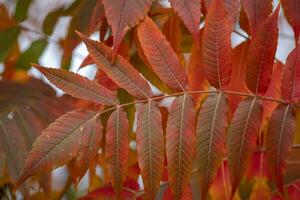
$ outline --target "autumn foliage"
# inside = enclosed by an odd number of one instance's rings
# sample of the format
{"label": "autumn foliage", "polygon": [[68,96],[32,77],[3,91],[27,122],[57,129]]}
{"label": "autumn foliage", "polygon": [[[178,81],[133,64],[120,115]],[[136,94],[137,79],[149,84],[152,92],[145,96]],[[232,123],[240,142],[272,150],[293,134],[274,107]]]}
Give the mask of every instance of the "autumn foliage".
{"label": "autumn foliage", "polygon": [[[19,190],[24,198],[61,198],[72,184],[75,190],[85,175],[89,177],[87,190],[81,199],[173,199],[178,200],[201,199],[249,199],[253,200],[270,199],[300,199],[300,165],[299,132],[300,70],[300,2],[296,0],[282,0],[276,5],[270,0],[170,0],[170,6],[162,6],[159,2],[152,0],[98,0],[91,6],[89,22],[86,29],[72,29],[73,42],[64,41],[75,46],[82,41],[89,53],[80,68],[93,64],[97,66],[96,78],[92,80],[66,69],[30,64],[55,86],[67,94],[58,98],[50,88],[38,80],[30,79],[15,82],[16,72],[7,68],[0,84],[0,107],[3,111],[0,118],[0,186],[7,186],[12,195]],[[293,30],[295,47],[289,54],[284,65],[275,57],[279,39],[278,17],[282,10]],[[51,188],[51,170],[67,165],[68,179],[60,195]],[[232,46],[232,34],[237,34],[242,41],[236,46]],[[36,181],[39,186],[37,193],[28,192]],[[71,50],[64,48],[64,65]],[[98,40],[91,39],[90,35],[96,32],[99,36]],[[241,27],[242,33],[236,30],[237,25]],[[101,175],[95,173],[101,169]]]}

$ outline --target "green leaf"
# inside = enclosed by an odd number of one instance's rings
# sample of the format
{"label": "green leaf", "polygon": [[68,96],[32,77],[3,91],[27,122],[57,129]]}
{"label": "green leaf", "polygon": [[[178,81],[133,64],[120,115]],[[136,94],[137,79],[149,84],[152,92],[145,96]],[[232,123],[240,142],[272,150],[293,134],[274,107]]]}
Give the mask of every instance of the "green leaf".
{"label": "green leaf", "polygon": [[54,10],[48,13],[43,23],[43,32],[48,35],[51,35],[53,32],[56,24],[59,18],[63,15],[64,10],[61,6],[60,8]]}
{"label": "green leaf", "polygon": [[26,70],[30,69],[31,66],[30,63],[35,62],[37,62],[39,58],[42,54],[47,45],[47,41],[44,39],[40,39],[35,41],[34,40],[31,45],[26,51],[21,54],[19,60],[17,61],[16,68],[18,69],[22,69]]}
{"label": "green leaf", "polygon": [[1,48],[0,55],[0,62],[2,62],[8,55],[16,41],[20,32],[20,31],[18,27],[13,27],[11,28],[4,30],[6,31],[1,31],[0,34],[0,50]]}
{"label": "green leaf", "polygon": [[32,0],[19,0],[17,3],[14,16],[14,19],[18,21],[18,22],[22,22],[23,21],[27,18],[28,10]]}

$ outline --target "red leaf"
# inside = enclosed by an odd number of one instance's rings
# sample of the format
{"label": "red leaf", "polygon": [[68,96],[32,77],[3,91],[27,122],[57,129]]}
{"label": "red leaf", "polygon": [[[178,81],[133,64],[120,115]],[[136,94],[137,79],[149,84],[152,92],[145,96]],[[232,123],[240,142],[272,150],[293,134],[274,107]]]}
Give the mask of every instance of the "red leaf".
{"label": "red leaf", "polygon": [[230,176],[232,184],[232,198],[246,170],[247,166],[252,154],[255,149],[256,141],[257,137],[260,132],[261,125],[262,115],[263,110],[262,103],[259,99],[255,98],[247,98],[240,103],[235,113],[230,126],[229,133],[227,148],[228,148],[228,163],[230,172]]}
{"label": "red leaf", "polygon": [[279,8],[278,6],[277,8],[271,16],[265,20],[263,24],[259,27],[250,44],[247,62],[246,66],[246,80],[248,88],[254,93],[257,94],[264,95],[268,88],[271,78],[273,64],[277,47],[278,33],[278,26],[277,24]]}
{"label": "red leaf", "polygon": [[300,46],[297,46],[288,56],[286,62],[286,66],[283,71],[282,84],[281,91],[282,89],[282,96],[284,100],[291,102],[298,102],[300,99]]}
{"label": "red leaf", "polygon": [[199,46],[199,29],[200,23],[201,9],[201,5],[199,0],[170,0],[171,6],[180,17],[190,32],[193,36],[197,46]]}
{"label": "red leaf", "polygon": [[49,68],[42,67],[38,65],[33,66],[46,76],[50,82],[67,93],[75,97],[83,99],[92,101],[96,103],[107,105],[113,105],[119,103],[117,98],[115,94],[109,90],[93,81],[72,72],[65,70],[61,69]]}
{"label": "red leaf", "polygon": [[128,134],[129,128],[127,116],[125,112],[124,112],[122,108],[118,107],[111,115],[108,120],[107,124],[106,143],[106,154],[107,164],[109,171],[110,176],[114,189],[119,197],[123,188],[123,183],[126,171],[129,151],[129,138]]}
{"label": "red leaf", "polygon": [[167,84],[172,89],[181,91],[184,90],[187,83],[187,78],[185,73],[176,54],[170,45],[161,32],[152,20],[147,16],[144,21],[139,24],[138,29],[138,37],[144,52],[155,73],[159,76],[159,78]]}
{"label": "red leaf", "polygon": [[299,13],[300,8],[300,4],[298,0],[281,0],[282,8],[283,6],[284,13],[289,23],[293,28],[295,37],[296,44],[299,38],[300,30],[300,11]]}
{"label": "red leaf", "polygon": [[153,0],[138,0],[140,1],[132,0],[120,0],[116,1],[108,0],[102,0],[105,10],[105,12],[108,22],[111,26],[114,38],[113,45],[113,51],[115,56],[121,43],[127,31],[131,28],[138,24],[140,20],[142,20],[147,13],[150,9]]}
{"label": "red leaf", "polygon": [[226,12],[223,5],[222,0],[215,0],[211,6],[209,10],[206,18],[202,42],[203,58],[205,74],[210,84],[218,89],[223,89],[228,86],[231,70],[231,63],[232,59],[231,54],[231,45],[230,40],[231,30],[230,23],[226,15]]}
{"label": "red leaf", "polygon": [[166,138],[166,151],[167,157],[170,186],[174,194],[174,199],[178,200],[180,199],[184,199],[185,194],[189,192],[189,180],[192,164],[192,160],[194,155],[195,139],[195,114],[193,106],[192,98],[187,94],[176,98],[173,102],[171,106],[167,123]]}
{"label": "red leaf", "polygon": [[91,134],[94,129],[95,123],[99,123],[95,120],[97,120],[99,113],[91,111],[80,110],[76,110],[65,114],[57,119],[56,121],[49,125],[49,127],[45,130],[42,133],[36,140],[30,153],[27,159],[21,176],[16,184],[16,188],[22,184],[27,178],[39,172],[49,170],[55,167],[60,166],[68,162],[72,158],[76,156],[81,147],[83,137],[87,134]]}
{"label": "red leaf", "polygon": [[142,106],[142,107],[139,111],[137,119],[137,150],[139,166],[140,166],[146,195],[146,199],[155,199],[158,190],[160,186],[160,180],[161,180],[164,163],[164,139],[162,127],[162,120],[160,111],[157,106],[155,102],[150,101],[150,102]]}
{"label": "red leaf", "polygon": [[197,162],[199,166],[198,171],[198,176],[200,179],[202,198],[200,199],[205,199],[209,188],[213,180],[222,161],[224,155],[225,149],[226,132],[227,120],[228,109],[227,98],[222,93],[210,95],[205,101],[200,111],[197,123]]}
{"label": "red leaf", "polygon": [[264,22],[272,12],[272,5],[273,1],[271,0],[242,0],[241,2],[244,10],[248,18],[249,24],[250,22],[250,27],[252,35],[253,35]]}
{"label": "red leaf", "polygon": [[283,176],[286,169],[287,161],[289,157],[290,153],[290,149],[292,145],[293,141],[293,137],[295,130],[295,113],[294,108],[289,105],[281,105],[273,112],[268,129],[266,142],[267,156],[270,168],[269,169],[274,180],[280,192],[284,195],[283,184]]}
{"label": "red leaf", "polygon": [[138,98],[147,98],[153,95],[150,87],[147,82],[131,64],[121,56],[117,55],[114,64],[111,64],[112,55],[112,51],[109,47],[104,44],[90,39],[81,33],[77,32],[77,33],[82,39],[86,45],[91,56],[94,60],[97,65],[117,84],[121,87],[127,90],[129,93]]}

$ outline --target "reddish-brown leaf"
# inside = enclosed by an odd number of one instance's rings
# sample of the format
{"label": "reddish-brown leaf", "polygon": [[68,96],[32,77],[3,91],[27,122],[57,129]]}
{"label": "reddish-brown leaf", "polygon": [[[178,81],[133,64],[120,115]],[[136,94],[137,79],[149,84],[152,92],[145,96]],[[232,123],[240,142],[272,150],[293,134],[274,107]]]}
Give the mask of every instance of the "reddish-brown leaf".
{"label": "reddish-brown leaf", "polygon": [[232,185],[232,196],[233,196],[246,170],[247,165],[254,150],[255,150],[256,140],[260,131],[261,127],[262,113],[263,111],[262,102],[258,99],[254,97],[252,98],[249,97],[241,102],[238,107],[235,113],[230,126],[229,133],[227,148],[228,148],[228,163],[230,172],[230,176]]}
{"label": "reddish-brown leaf", "polygon": [[245,12],[247,16],[248,20],[250,24],[250,30],[253,35],[264,22],[271,13],[272,11],[272,0],[241,0],[242,5]]}
{"label": "reddish-brown leaf", "polygon": [[163,81],[172,89],[181,91],[185,89],[187,82],[187,78],[183,68],[181,67],[180,62],[176,54],[169,43],[155,24],[149,17],[146,17],[144,21],[140,23],[137,29],[138,31],[138,37],[141,45],[146,56],[154,71],[159,77]]}
{"label": "reddish-brown leaf", "polygon": [[49,68],[42,67],[38,65],[33,66],[37,69],[47,77],[49,81],[60,89],[69,94],[75,97],[87,100],[106,105],[113,105],[119,103],[117,98],[115,94],[109,90],[97,83],[79,75],[69,71],[61,69]]}
{"label": "reddish-brown leaf", "polygon": [[295,40],[296,44],[298,40],[299,39],[300,27],[300,4],[299,0],[281,0],[282,8],[283,6],[284,13],[289,23],[292,27],[294,31]]}
{"label": "reddish-brown leaf", "polygon": [[199,29],[200,23],[201,9],[201,5],[199,0],[170,0],[171,6],[180,17],[192,35],[198,47],[199,44]]}
{"label": "reddish-brown leaf", "polygon": [[213,180],[222,161],[224,154],[225,150],[226,132],[228,108],[227,97],[222,93],[217,94],[211,94],[205,101],[201,109],[198,117],[196,134],[197,136],[197,162],[199,166],[198,171],[198,176],[200,179],[202,198],[200,199],[205,199],[209,188]]}
{"label": "reddish-brown leaf", "polygon": [[296,123],[295,122],[295,113],[294,108],[290,105],[279,105],[273,113],[271,117],[269,126],[268,128],[266,144],[267,153],[267,157],[269,165],[269,169],[274,180],[279,190],[282,194],[284,193],[283,188],[283,176],[286,169],[287,159],[289,158],[291,145],[292,146]]}
{"label": "reddish-brown leaf", "polygon": [[108,0],[102,0],[105,10],[106,17],[108,22],[111,26],[114,38],[113,39],[113,56],[114,58],[122,41],[127,31],[131,28],[138,24],[140,20],[142,20],[147,13],[150,9],[153,0],[120,0],[116,1]]}
{"label": "reddish-brown leaf", "polygon": [[[264,96],[268,98],[279,99],[281,98],[281,84],[282,71],[284,67],[282,63],[280,62],[276,62],[274,65],[271,80],[269,87]],[[272,113],[277,106],[278,104],[277,102],[264,100],[263,103],[263,109],[264,107],[263,116],[263,122],[267,119],[269,119]]]}
{"label": "reddish-brown leaf", "polygon": [[210,7],[206,18],[203,36],[202,44],[203,58],[205,73],[208,80],[210,84],[218,89],[223,89],[227,87],[230,79],[232,57],[231,56],[231,35],[231,28],[230,23],[226,14],[222,0],[215,0]]}
{"label": "reddish-brown leaf", "polygon": [[172,190],[174,195],[174,199],[179,200],[184,199],[185,193],[188,193],[189,183],[188,183],[190,175],[192,164],[192,160],[194,155],[195,139],[195,114],[193,106],[192,98],[187,94],[176,98],[173,102],[171,106],[167,123],[166,136],[166,153],[167,157],[169,178],[170,182],[170,186]]}
{"label": "reddish-brown leaf", "polygon": [[250,44],[249,50],[246,67],[246,79],[247,85],[251,92],[257,94],[264,95],[268,88],[271,78],[273,64],[277,47],[278,33],[278,26],[277,24],[279,8],[278,6],[277,8],[271,16],[265,20],[263,24],[259,27]]}
{"label": "reddish-brown leaf", "polygon": [[[223,0],[225,9],[230,21],[232,25],[234,24],[237,18],[239,12],[240,4],[239,0]],[[205,5],[207,9],[208,11],[210,7],[213,1],[214,0],[203,0],[205,1]]]}
{"label": "reddish-brown leaf", "polygon": [[[231,77],[228,88],[228,90],[238,92],[242,92],[247,93],[248,91],[245,79],[246,68],[245,63],[249,46],[249,40],[246,41],[234,48],[233,53],[233,65]],[[243,97],[236,95],[229,95],[229,102],[231,113],[232,114],[234,113],[239,103],[243,98]]]}
{"label": "reddish-brown leaf", "polygon": [[162,127],[162,120],[160,111],[157,106],[155,102],[150,101],[150,102],[142,106],[139,111],[137,119],[137,150],[139,166],[140,166],[146,195],[146,199],[150,200],[155,199],[158,190],[160,186],[160,182],[162,174],[164,163],[164,139]]}
{"label": "reddish-brown leaf", "polygon": [[[52,169],[52,168],[60,166],[68,162],[72,158],[76,156],[81,147],[82,142],[82,138],[87,134],[91,134],[94,129],[95,123],[99,123],[96,120],[98,119],[99,113],[97,112],[82,110],[76,110],[65,114],[59,118],[54,122],[46,129],[42,133],[36,140],[30,153],[28,158],[27,158],[23,172],[16,185],[16,187],[20,186],[27,178],[39,172]],[[92,133],[95,134],[101,134],[99,133]]]}
{"label": "reddish-brown leaf", "polygon": [[283,99],[290,102],[298,102],[300,99],[300,45],[298,45],[288,56],[286,61],[286,65],[283,71],[282,82],[282,87],[281,87]]}
{"label": "reddish-brown leaf", "polygon": [[102,43],[93,40],[78,32],[77,33],[82,39],[86,45],[91,57],[92,57],[97,65],[117,84],[121,87],[127,90],[129,93],[138,98],[146,98],[152,96],[152,92],[150,87],[148,83],[130,63],[122,57],[118,55],[116,56],[114,64],[110,62],[112,58],[112,51],[109,47]]}
{"label": "reddish-brown leaf", "polygon": [[122,108],[118,107],[111,115],[108,120],[107,126],[106,141],[106,153],[107,165],[109,172],[110,176],[114,189],[118,196],[120,195],[123,188],[123,183],[126,171],[129,151],[129,127],[126,112],[124,112]]}

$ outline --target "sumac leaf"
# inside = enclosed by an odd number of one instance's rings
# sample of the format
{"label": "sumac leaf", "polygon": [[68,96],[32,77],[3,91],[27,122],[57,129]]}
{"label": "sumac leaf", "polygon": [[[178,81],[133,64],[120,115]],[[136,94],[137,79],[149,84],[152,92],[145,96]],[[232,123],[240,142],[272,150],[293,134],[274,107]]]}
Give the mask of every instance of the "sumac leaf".
{"label": "sumac leaf", "polygon": [[170,184],[172,190],[174,195],[174,199],[178,200],[180,199],[184,199],[185,194],[187,194],[189,190],[189,183],[188,183],[192,165],[192,160],[194,155],[195,137],[195,115],[192,98],[187,94],[176,98],[173,102],[171,106],[167,123],[166,136],[166,151]]}
{"label": "sumac leaf", "polygon": [[140,75],[128,61],[121,56],[117,55],[114,64],[111,63],[112,55],[112,51],[109,47],[104,44],[90,39],[81,33],[77,32],[77,33],[82,39],[86,45],[90,55],[98,66],[104,71],[107,76],[113,80],[116,84],[125,89],[132,95],[138,98],[146,98],[152,96],[152,92],[150,87],[146,80]]}
{"label": "sumac leaf", "polygon": [[146,56],[154,71],[159,77],[163,81],[171,88],[175,90],[184,90],[187,83],[187,78],[185,73],[176,54],[169,43],[155,24],[149,17],[146,17],[144,21],[139,24],[138,29],[138,37],[143,50]]}
{"label": "sumac leaf", "polygon": [[129,150],[129,126],[127,117],[126,113],[123,109],[118,107],[111,115],[108,120],[107,124],[106,141],[106,153],[107,165],[112,183],[112,184],[118,197],[120,195],[123,188],[123,183],[125,176],[127,165]]}
{"label": "sumac leaf", "polygon": [[296,44],[298,40],[299,39],[300,29],[300,2],[297,0],[281,0],[282,8],[283,6],[284,13],[289,23],[292,27],[294,31],[295,40]]}
{"label": "sumac leaf", "polygon": [[286,61],[286,65],[284,69],[283,68],[282,85],[281,89],[282,91],[282,96],[284,100],[291,102],[298,102],[300,99],[300,50],[300,46],[298,45],[288,56]]}
{"label": "sumac leaf", "polygon": [[273,113],[271,117],[270,122],[267,133],[267,137],[266,144],[267,154],[266,154],[269,165],[269,169],[274,180],[279,190],[282,194],[284,193],[283,186],[283,176],[286,169],[287,164],[287,160],[290,154],[290,150],[293,142],[293,137],[295,130],[296,124],[296,120],[294,108],[290,105],[279,105]]}
{"label": "sumac leaf", "polygon": [[226,136],[227,116],[229,110],[226,96],[222,93],[217,94],[211,94],[205,101],[201,109],[198,117],[196,134],[197,138],[197,162],[199,166],[198,170],[198,174],[200,181],[202,197],[201,199],[205,199],[209,188],[213,180],[222,161],[223,155],[224,157]]}
{"label": "sumac leaf", "polygon": [[60,117],[46,128],[42,133],[36,140],[30,153],[27,159],[21,176],[16,184],[16,187],[20,186],[27,178],[35,174],[44,170],[49,170],[67,163],[70,159],[76,156],[81,145],[83,136],[84,136],[94,130],[94,127],[99,114],[98,112],[82,110],[76,110],[65,114]]}
{"label": "sumac leaf", "polygon": [[228,162],[232,187],[232,196],[233,196],[246,170],[247,165],[254,150],[255,150],[256,140],[260,132],[262,120],[262,115],[263,109],[261,101],[255,97],[249,97],[241,102],[238,107],[233,117],[229,130],[229,134],[227,147],[228,151]]}
{"label": "sumac leaf", "polygon": [[182,20],[192,35],[197,45],[199,45],[199,31],[201,11],[201,4],[199,0],[170,0],[171,6]]}
{"label": "sumac leaf", "polygon": [[35,68],[39,70],[42,74],[46,76],[49,81],[57,87],[72,96],[83,99],[92,101],[96,103],[107,105],[111,105],[118,104],[118,100],[115,94],[109,90],[94,81],[92,81],[80,75],[63,69],[47,68],[38,65],[34,65]]}
{"label": "sumac leaf", "polygon": [[143,19],[149,10],[153,1],[154,0],[120,0],[116,1],[108,0],[102,0],[104,7],[106,16],[108,22],[111,26],[113,34],[113,50],[115,55],[127,31],[131,28],[138,24],[141,19]]}
{"label": "sumac leaf", "polygon": [[218,89],[223,89],[227,87],[230,78],[232,57],[231,56],[231,45],[230,41],[231,29],[230,23],[223,4],[221,0],[215,0],[210,7],[206,18],[203,36],[202,43],[203,58],[205,74],[210,84]]}
{"label": "sumac leaf", "polygon": [[140,167],[144,185],[146,198],[150,200],[155,199],[158,190],[160,186],[160,182],[163,170],[164,162],[164,139],[162,125],[162,120],[160,111],[155,102],[151,101],[141,107],[138,113],[137,122],[137,146],[138,162]]}
{"label": "sumac leaf", "polygon": [[273,64],[277,47],[278,33],[278,26],[277,24],[279,8],[278,6],[277,8],[271,16],[265,20],[263,24],[259,27],[250,44],[249,50],[246,67],[246,82],[248,87],[253,93],[257,94],[264,95],[268,88],[271,78]]}

